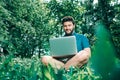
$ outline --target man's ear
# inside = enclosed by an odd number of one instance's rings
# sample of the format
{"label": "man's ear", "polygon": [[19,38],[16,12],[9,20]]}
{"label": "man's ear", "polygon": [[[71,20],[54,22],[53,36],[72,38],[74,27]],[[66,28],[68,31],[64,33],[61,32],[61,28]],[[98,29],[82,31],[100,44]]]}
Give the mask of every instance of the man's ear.
{"label": "man's ear", "polygon": [[74,29],[75,28],[75,24],[73,24]]}

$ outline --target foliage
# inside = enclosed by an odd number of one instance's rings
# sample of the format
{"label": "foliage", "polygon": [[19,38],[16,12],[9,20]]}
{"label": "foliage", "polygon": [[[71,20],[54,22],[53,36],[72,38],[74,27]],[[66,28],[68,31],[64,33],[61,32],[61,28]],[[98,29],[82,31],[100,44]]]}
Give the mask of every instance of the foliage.
{"label": "foliage", "polygon": [[[42,65],[38,57],[37,56],[33,56],[29,59],[30,58],[13,58],[13,56],[4,56],[0,57],[0,80],[51,80],[52,77],[52,80],[77,80],[75,79],[80,80],[85,80],[87,79],[92,80],[96,80],[100,79],[100,77],[93,74],[93,73],[88,66],[82,69],[78,69],[74,70],[71,66],[71,68],[69,72],[67,72],[64,70],[60,70],[59,72],[55,73],[53,69],[50,67],[46,68],[46,67]],[[58,77],[59,75],[59,79]]]}
{"label": "foliage", "polygon": [[0,3],[0,28],[0,44],[3,49],[3,53],[6,54],[13,54],[20,55],[23,57],[29,57],[33,55],[35,53],[39,53],[39,55],[44,48],[48,53],[49,49],[49,43],[48,45],[49,38],[54,36],[57,37],[63,35],[62,26],[61,28],[60,22],[63,16],[72,16],[75,18],[76,26],[76,32],[81,33],[85,35],[89,38],[91,46],[93,46],[95,42],[96,38],[94,32],[95,34],[95,25],[98,20],[102,20],[106,26],[107,28],[111,33],[113,42],[116,48],[116,52],[119,57],[119,54],[119,8],[119,4],[115,3],[117,4],[111,5],[110,0],[105,2],[100,0],[98,2],[98,4],[93,4],[93,0],[83,1],[77,0],[71,1],[73,0],[64,0],[60,1],[54,0],[50,0],[50,2],[45,2],[37,0],[22,0],[24,1],[18,0],[12,0],[8,1],[4,0],[1,0]]}
{"label": "foliage", "polygon": [[[119,49],[120,48],[119,45],[120,39],[119,38],[120,34],[119,36],[119,29],[120,31],[119,25],[120,25],[118,21],[119,21],[118,15],[119,15],[120,10],[119,9],[119,5],[120,3],[117,1],[111,0],[107,0],[103,2],[102,0],[98,0],[98,5],[97,10],[99,10],[98,13],[99,11],[98,17],[99,15],[99,19],[103,21],[105,25],[105,26],[109,31],[110,32],[112,37],[110,38],[114,41],[111,42],[113,42],[115,47],[116,47],[116,54],[119,59],[119,52],[120,54]],[[117,36],[115,35],[118,34]]]}
{"label": "foliage", "polygon": [[[1,22],[1,28],[0,30],[2,34],[1,35],[1,40],[0,38],[1,43],[0,43],[3,49],[4,50],[3,53],[5,54],[7,52],[4,52],[5,51],[7,51],[10,55],[10,53],[18,55],[21,55],[23,57],[29,57],[33,55],[36,49],[37,48],[38,48],[40,52],[40,49],[43,48],[43,42],[47,40],[48,39],[44,39],[45,37],[50,38],[45,34],[49,34],[47,33],[48,28],[47,30],[48,25],[44,23],[47,23],[48,21],[48,17],[46,17],[47,11],[45,11],[44,6],[39,0],[34,1],[32,0],[22,0],[24,1],[18,0],[11,0],[10,1],[2,0],[0,2],[1,2],[0,9],[2,13],[0,16]],[[10,46],[10,50],[9,48]]]}
{"label": "foliage", "polygon": [[[91,65],[92,67],[88,66],[88,68],[94,68],[95,71],[93,72],[92,76],[88,75],[90,71],[78,70],[78,72],[74,74],[69,73],[65,73],[61,76],[63,76],[65,80],[66,78],[73,79],[82,78],[83,80],[87,78],[91,79],[92,80],[92,78],[96,79],[100,78],[101,80],[101,77],[106,80],[112,76],[113,74],[114,79],[116,78],[115,74],[119,75],[120,61],[115,58],[114,54],[116,54],[119,59],[120,57],[120,6],[118,2],[118,0],[98,0],[98,3],[94,4],[93,1],[95,0],[61,0],[63,1],[57,0],[50,0],[50,2],[44,2],[44,0],[0,0],[0,56],[4,53],[5,56],[0,57],[0,79],[14,79],[19,80],[23,79],[27,80],[40,79],[40,80],[44,78],[42,73],[43,69],[45,69],[41,64],[38,57],[32,57],[32,55],[37,53],[39,56],[44,53],[49,52],[49,46],[48,42],[50,37],[58,37],[63,35],[62,27],[61,26],[60,22],[63,16],[72,16],[75,18],[76,26],[75,31],[82,34],[86,35],[90,41],[92,52]],[[16,58],[13,58],[13,56],[8,57],[7,54],[14,54]],[[96,78],[95,74],[98,73],[100,77]],[[98,24],[98,21],[100,21],[104,24]],[[51,69],[53,74],[54,74],[52,69],[50,67],[49,71]],[[24,58],[22,57],[30,57],[32,58]],[[16,57],[20,55],[22,58],[18,57]],[[56,77],[56,75],[53,76]]]}
{"label": "foliage", "polygon": [[119,45],[120,41],[120,5],[118,4],[117,4],[113,6],[115,14],[116,14],[115,17],[114,17],[112,22],[110,26],[110,30],[113,42],[116,49],[116,53],[118,54],[116,54],[119,59],[120,57],[120,43]]}
{"label": "foliage", "polygon": [[97,72],[101,74],[102,78],[105,80],[109,80],[109,76],[112,76],[110,75],[112,71],[115,66],[115,49],[110,39],[110,32],[109,34],[108,30],[105,29],[105,25],[101,22],[97,22],[96,27],[97,25],[96,30],[97,41],[96,41],[92,54],[93,52],[92,59],[92,63],[95,63],[93,64],[92,64],[94,68]]}
{"label": "foliage", "polygon": [[0,79],[3,80],[12,80],[10,79],[17,80],[22,80],[20,79],[25,80],[36,80],[38,77],[38,75],[41,75],[41,72],[38,71],[41,71],[41,67],[40,69],[41,63],[40,64],[39,59],[36,57],[32,57],[31,59],[23,58],[24,59],[20,58],[14,58],[11,56],[5,56],[7,57],[3,56],[1,58],[0,56],[1,61],[0,62],[0,73],[1,71],[0,75]]}

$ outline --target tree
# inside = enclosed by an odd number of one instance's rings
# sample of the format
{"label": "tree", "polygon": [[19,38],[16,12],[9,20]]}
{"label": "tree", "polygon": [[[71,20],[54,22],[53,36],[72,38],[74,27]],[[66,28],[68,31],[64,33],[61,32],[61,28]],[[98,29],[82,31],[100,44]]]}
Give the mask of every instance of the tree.
{"label": "tree", "polygon": [[[29,57],[33,54],[36,49],[36,47],[40,47],[38,48],[41,49],[43,44],[43,41],[45,41],[44,37],[47,37],[42,35],[46,35],[46,30],[48,26],[44,25],[49,20],[47,20],[48,18],[46,17],[47,11],[45,11],[43,4],[43,3],[38,0],[35,1],[31,0],[22,0],[24,1],[18,0],[13,0],[5,1],[7,0],[2,0],[1,3],[2,3],[1,6],[2,10],[1,11],[2,13],[0,17],[1,19],[1,23],[4,24],[0,26],[2,26],[1,31],[3,30],[4,31],[4,35],[1,36],[5,37],[4,36],[7,35],[7,39],[5,41],[5,38],[2,40],[1,41],[1,45],[4,49],[4,50],[8,51],[8,52],[13,54],[20,55],[23,57]],[[5,44],[8,45],[4,48],[3,44],[2,44],[4,41],[9,42]],[[14,50],[11,52],[9,51]],[[11,48],[9,47],[12,46]]]}

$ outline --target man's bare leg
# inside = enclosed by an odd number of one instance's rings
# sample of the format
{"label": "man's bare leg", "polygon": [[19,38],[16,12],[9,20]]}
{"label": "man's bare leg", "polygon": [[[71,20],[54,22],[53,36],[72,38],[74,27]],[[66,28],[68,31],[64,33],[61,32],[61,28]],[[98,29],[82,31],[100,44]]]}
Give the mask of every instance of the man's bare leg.
{"label": "man's bare leg", "polygon": [[57,60],[50,56],[43,56],[41,59],[42,63],[47,66],[48,66],[49,63],[53,68],[58,69],[63,68],[64,64],[63,62]]}
{"label": "man's bare leg", "polygon": [[91,55],[90,50],[89,52],[89,48],[88,51],[82,50],[84,51],[81,51],[74,56],[69,60],[68,60],[64,66],[64,67],[67,71],[70,67],[70,66],[79,67],[83,66],[84,64],[88,62],[89,58]]}

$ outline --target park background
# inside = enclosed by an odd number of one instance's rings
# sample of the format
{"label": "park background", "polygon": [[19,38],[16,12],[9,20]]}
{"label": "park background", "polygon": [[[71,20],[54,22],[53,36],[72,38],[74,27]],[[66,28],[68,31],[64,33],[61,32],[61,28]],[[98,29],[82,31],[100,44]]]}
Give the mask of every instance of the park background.
{"label": "park background", "polygon": [[[46,71],[46,76],[49,77],[45,79],[45,76],[43,75],[44,71],[43,72],[44,67],[42,65],[40,61],[41,56],[46,54],[49,55],[50,48],[49,45],[49,38],[54,37],[61,37],[63,34],[61,22],[61,19],[65,16],[73,16],[75,20],[76,26],[75,31],[78,33],[85,35],[89,40],[91,47],[91,51],[92,51],[90,60],[87,65],[86,69],[81,70],[80,68],[77,73],[72,73],[72,69],[71,68],[71,73],[65,73],[62,75],[62,79],[65,80],[119,80],[120,68],[120,1],[118,0],[0,0],[0,80],[48,80],[52,79],[53,80],[58,80],[58,78],[54,75],[50,76]],[[52,69],[49,69],[50,73],[51,73]]]}

